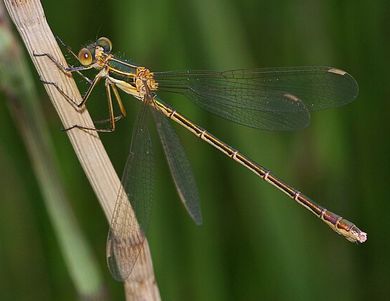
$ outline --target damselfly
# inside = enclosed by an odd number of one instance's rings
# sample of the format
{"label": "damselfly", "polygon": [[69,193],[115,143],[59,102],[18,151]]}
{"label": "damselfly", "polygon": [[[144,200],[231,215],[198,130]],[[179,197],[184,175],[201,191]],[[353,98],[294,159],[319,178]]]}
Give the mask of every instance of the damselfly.
{"label": "damselfly", "polygon": [[[315,203],[296,189],[281,181],[267,170],[217,138],[182,115],[161,100],[157,95],[160,90],[184,95],[205,110],[237,123],[254,128],[269,130],[292,130],[302,128],[308,125],[311,111],[341,106],[354,100],[358,93],[358,85],[351,75],[339,69],[327,67],[303,67],[238,70],[219,72],[212,71],[152,72],[147,68],[130,63],[115,56],[112,52],[112,43],[108,38],[102,37],[81,49],[77,56],[67,45],[67,49],[82,65],[75,67],[67,67],[60,65],[50,54],[36,54],[36,56],[48,56],[63,72],[77,72],[89,82],[89,87],[79,103],[67,96],[55,82],[44,82],[56,86],[66,99],[79,108],[84,106],[92,91],[100,80],[104,80],[108,99],[110,127],[97,129],[75,125],[70,128],[108,132],[114,131],[116,122],[127,114],[117,89],[133,96],[143,104],[134,125],[129,156],[122,177],[122,187],[118,194],[107,243],[107,258],[109,268],[115,279],[124,280],[128,278],[136,261],[144,239],[144,234],[138,227],[130,222],[132,212],[127,200],[132,202],[133,207],[141,207],[141,214],[148,214],[151,197],[152,175],[153,171],[151,141],[146,123],[148,111],[152,112],[174,182],[180,198],[189,214],[198,225],[202,222],[198,193],[191,169],[178,137],[168,120],[172,120],[251,171],[263,180],[271,184],[318,217],[338,233],[350,241],[362,243],[366,241],[367,235],[352,223]],[[97,75],[91,80],[84,76],[81,72],[89,69],[98,69]],[[113,106],[112,93],[119,106],[121,115],[115,116]]]}

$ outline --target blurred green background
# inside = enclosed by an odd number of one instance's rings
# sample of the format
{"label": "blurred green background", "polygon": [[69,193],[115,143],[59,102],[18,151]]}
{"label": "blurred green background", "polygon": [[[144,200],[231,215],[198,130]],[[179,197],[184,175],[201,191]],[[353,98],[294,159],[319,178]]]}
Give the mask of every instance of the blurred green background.
{"label": "blurred green background", "polygon": [[[188,102],[173,96],[163,98],[181,112],[251,158],[270,169],[277,175],[331,210],[351,220],[368,233],[368,241],[361,246],[349,243],[277,190],[182,129],[177,129],[192,164],[201,197],[204,225],[196,227],[181,205],[170,176],[158,139],[154,139],[157,167],[154,208],[148,236],[158,283],[163,300],[353,300],[384,300],[388,294],[390,266],[389,213],[388,191],[390,176],[390,149],[388,120],[390,116],[390,87],[388,83],[390,66],[390,6],[387,0],[366,1],[314,0],[289,1],[219,0],[70,1],[42,1],[48,22],[53,31],[77,51],[81,45],[100,36],[111,37],[116,52],[153,70],[212,69],[312,65],[330,65],[346,70],[354,76],[360,87],[360,95],[356,101],[345,107],[312,114],[311,127],[301,131],[288,133],[262,132],[235,125],[205,112]],[[72,300],[77,298],[44,206],[41,194],[23,143],[5,103],[4,94],[0,97],[0,300]],[[108,293],[113,300],[121,300],[123,287],[111,278],[105,264],[105,247],[108,225],[65,134],[60,131],[61,124],[36,74],[32,68],[50,130],[61,165],[61,173],[76,216],[99,262]],[[119,174],[128,152],[134,115],[139,104],[123,95],[130,117],[120,122],[115,134],[100,135]],[[104,87],[99,88],[88,105],[96,120],[107,114]]]}

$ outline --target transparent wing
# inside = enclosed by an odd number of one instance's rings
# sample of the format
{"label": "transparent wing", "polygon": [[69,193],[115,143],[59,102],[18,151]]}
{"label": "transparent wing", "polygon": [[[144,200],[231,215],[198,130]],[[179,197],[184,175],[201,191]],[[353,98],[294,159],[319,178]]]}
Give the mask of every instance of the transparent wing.
{"label": "transparent wing", "polygon": [[[123,172],[122,181],[122,186],[118,194],[111,223],[107,241],[107,261],[109,269],[112,275],[116,280],[123,281],[129,277],[134,266],[137,260],[145,238],[144,233],[148,228],[152,199],[153,165],[151,139],[147,126],[147,122],[148,105],[145,103],[138,114],[133,131],[129,155]],[[138,220],[142,229],[140,229],[135,218],[133,209],[134,209]]]}
{"label": "transparent wing", "polygon": [[179,196],[184,206],[197,225],[202,224],[202,218],[198,192],[194,176],[193,175],[190,164],[187,158],[184,150],[176,133],[169,120],[159,112],[155,110],[152,110],[153,115],[159,135],[165,154],[171,173],[174,182]]}
{"label": "transparent wing", "polygon": [[203,108],[226,119],[251,127],[272,130],[290,130],[304,127],[308,125],[310,118],[309,111],[313,111],[340,106],[352,101],[358,95],[358,86],[353,77],[344,71],[335,68],[319,66],[320,67],[302,67],[237,70],[218,72],[212,71],[154,72],[155,77],[159,84],[159,90],[183,94]]}

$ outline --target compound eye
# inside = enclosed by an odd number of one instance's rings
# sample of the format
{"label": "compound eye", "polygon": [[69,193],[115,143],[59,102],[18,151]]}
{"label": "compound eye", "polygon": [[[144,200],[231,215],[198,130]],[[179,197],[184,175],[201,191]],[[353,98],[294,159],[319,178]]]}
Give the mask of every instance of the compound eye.
{"label": "compound eye", "polygon": [[91,64],[93,60],[93,58],[90,50],[86,48],[82,48],[79,52],[78,54],[78,58],[80,62],[83,66],[87,66]]}
{"label": "compound eye", "polygon": [[112,45],[111,41],[107,38],[105,37],[101,37],[96,41],[96,45],[102,47],[105,53],[110,53],[112,49]]}

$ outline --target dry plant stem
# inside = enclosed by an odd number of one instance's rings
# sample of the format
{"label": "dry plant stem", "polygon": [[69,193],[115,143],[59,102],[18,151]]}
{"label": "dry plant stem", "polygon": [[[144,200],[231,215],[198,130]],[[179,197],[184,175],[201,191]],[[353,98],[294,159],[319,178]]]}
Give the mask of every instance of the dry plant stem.
{"label": "dry plant stem", "polygon": [[11,28],[4,4],[0,0],[0,39],[2,43],[0,47],[0,89],[6,96],[6,101],[14,121],[18,128],[30,159],[36,179],[42,193],[43,201],[70,277],[80,299],[93,301],[107,300],[106,293],[103,283],[103,278],[96,259],[81,230],[69,205],[69,200],[64,190],[63,182],[58,173],[58,159],[55,155],[46,123],[43,117],[42,106],[38,98],[30,70],[27,64],[25,52],[21,49],[22,45]]}
{"label": "dry plant stem", "polygon": [[[67,64],[46,21],[41,3],[37,0],[3,0],[6,6],[11,18],[19,32],[36,68],[41,79],[57,83],[72,99],[81,100],[81,96],[73,79],[60,71],[48,59],[41,57],[35,57],[33,53],[49,53],[62,64]],[[95,192],[109,222],[114,209],[115,202],[120,185],[120,181],[96,132],[88,132],[77,129],[66,132],[67,133],[77,156]],[[145,240],[141,253],[130,278],[125,283],[126,300],[161,300],[155,280],[148,242]],[[45,85],[46,90],[65,128],[68,128],[75,124],[93,128],[93,123],[86,109],[77,112],[73,106],[66,101],[56,88],[51,85]]]}

